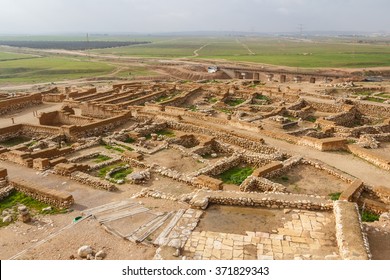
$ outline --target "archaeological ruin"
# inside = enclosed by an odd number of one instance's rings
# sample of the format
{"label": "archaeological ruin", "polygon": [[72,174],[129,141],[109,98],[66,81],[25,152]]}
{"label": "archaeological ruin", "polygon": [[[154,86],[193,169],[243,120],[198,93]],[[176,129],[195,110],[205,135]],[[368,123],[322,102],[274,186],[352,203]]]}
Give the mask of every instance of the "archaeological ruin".
{"label": "archaeological ruin", "polygon": [[[40,259],[105,258],[100,254],[76,254],[82,245],[89,245],[97,251],[106,245],[107,259],[250,260],[360,260],[390,259],[390,83],[364,83],[347,73],[293,73],[285,71],[267,71],[252,68],[238,69],[232,67],[208,74],[206,66],[203,73],[182,72],[187,78],[166,81],[150,80],[129,81],[118,84],[78,85],[67,87],[51,87],[41,91],[0,95],[0,203],[13,195],[21,193],[58,210],[58,214],[50,216],[30,210],[31,221],[21,221],[25,210],[7,209],[3,211],[1,233],[18,232],[17,239],[24,241],[18,244],[10,237],[3,240],[2,248],[8,248],[0,257],[4,259]],[[67,240],[66,250],[59,252],[49,249],[60,245],[60,240]],[[115,243],[127,250],[129,255],[117,248]],[[39,255],[47,249],[50,255]],[[179,71],[173,65],[171,72]],[[42,222],[50,217],[51,223]]]}

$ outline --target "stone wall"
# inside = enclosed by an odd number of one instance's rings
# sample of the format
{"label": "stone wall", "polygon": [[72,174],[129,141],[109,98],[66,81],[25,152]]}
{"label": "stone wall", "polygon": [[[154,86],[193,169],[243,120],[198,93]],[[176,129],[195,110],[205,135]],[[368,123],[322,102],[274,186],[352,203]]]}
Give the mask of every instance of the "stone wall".
{"label": "stone wall", "polygon": [[336,234],[337,242],[339,249],[340,256],[345,260],[367,260],[371,258],[369,248],[368,241],[365,235],[364,235],[360,217],[358,210],[357,204],[344,201],[334,201],[334,213],[336,221]]}
{"label": "stone wall", "polygon": [[96,189],[106,190],[109,191],[113,191],[117,190],[116,186],[112,183],[108,182],[92,176],[86,173],[77,171],[72,173],[71,173],[70,177],[71,179],[83,184],[86,185],[90,186]]}
{"label": "stone wall", "polygon": [[390,170],[390,164],[389,160],[385,157],[383,157],[378,154],[371,152],[369,149],[363,148],[357,145],[348,145],[348,150],[353,154],[385,170]]}
{"label": "stone wall", "polygon": [[4,187],[0,188],[0,202],[4,199],[11,195],[14,192],[15,188],[11,186],[6,186],[8,187]]}
{"label": "stone wall", "polygon": [[356,107],[362,114],[378,118],[390,118],[390,105],[386,104],[378,103],[373,103],[362,101],[358,101],[354,103]]}
{"label": "stone wall", "polygon": [[276,209],[283,209],[288,208],[321,211],[329,211],[333,209],[333,205],[332,201],[316,198],[312,196],[292,194],[268,193],[248,193],[224,191],[209,191],[201,190],[193,196],[189,203],[194,208],[199,208],[200,205],[207,207],[208,204],[213,204],[237,206],[256,207],[260,207]]}
{"label": "stone wall", "polygon": [[85,125],[90,124],[94,122],[94,119],[88,117],[78,116],[75,115],[68,112],[62,111],[53,111],[55,112],[41,113],[40,112],[39,121],[41,125],[44,125],[51,126],[72,125]]}
{"label": "stone wall", "polygon": [[245,192],[286,192],[286,187],[280,184],[276,183],[273,182],[265,178],[258,177],[254,176],[249,176],[240,186],[240,191]]}
{"label": "stone wall", "polygon": [[0,115],[3,115],[12,111],[20,109],[37,105],[42,104],[42,95],[41,93],[37,93],[35,94],[27,95],[27,96],[11,98],[4,100],[0,101]]}
{"label": "stone wall", "polygon": [[33,198],[45,203],[61,208],[66,208],[71,206],[74,202],[73,196],[65,192],[47,188],[19,178],[15,178],[10,181],[10,185],[14,187],[17,190]]}
{"label": "stone wall", "polygon": [[347,140],[342,138],[338,138],[336,137],[319,139],[312,137],[307,136],[303,136],[300,140],[299,139],[297,145],[308,146],[314,148],[321,151],[334,151],[345,150],[346,148]]}
{"label": "stone wall", "polygon": [[42,101],[44,102],[48,102],[59,103],[63,102],[66,98],[67,97],[66,94],[44,94],[42,97]]}

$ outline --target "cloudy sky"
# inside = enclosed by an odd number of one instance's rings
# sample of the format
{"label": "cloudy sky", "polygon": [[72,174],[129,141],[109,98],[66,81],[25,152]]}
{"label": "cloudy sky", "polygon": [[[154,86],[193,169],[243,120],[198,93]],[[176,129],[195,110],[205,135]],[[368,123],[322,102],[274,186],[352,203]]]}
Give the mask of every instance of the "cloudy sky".
{"label": "cloudy sky", "polygon": [[297,32],[301,23],[306,31],[367,31],[371,32],[390,31],[390,0],[384,0],[23,0],[0,0],[0,34],[10,34],[90,32],[138,32],[143,33],[193,31],[239,31],[262,32]]}

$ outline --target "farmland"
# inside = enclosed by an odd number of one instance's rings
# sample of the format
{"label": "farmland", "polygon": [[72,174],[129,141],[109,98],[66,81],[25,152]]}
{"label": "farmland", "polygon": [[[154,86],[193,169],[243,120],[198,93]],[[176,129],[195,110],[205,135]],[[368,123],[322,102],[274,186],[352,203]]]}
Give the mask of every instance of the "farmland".
{"label": "farmland", "polygon": [[312,68],[327,67],[331,67],[362,68],[367,67],[390,66],[390,50],[388,42],[364,41],[362,44],[355,40],[354,41],[338,39],[323,39],[301,40],[282,38],[245,37],[237,38],[231,37],[203,38],[179,37],[165,40],[155,41],[149,45],[124,47],[100,50],[95,50],[96,53],[108,53],[123,56],[150,57],[172,58],[191,57],[194,55],[194,51],[204,46],[198,53],[197,59],[220,59],[229,61],[261,63],[284,66]]}
{"label": "farmland", "polygon": [[[50,82],[69,79],[76,79],[97,76],[107,74],[115,68],[105,63],[88,61],[87,59],[79,60],[63,57],[33,57],[26,59],[6,60],[1,58],[9,56],[7,53],[0,53],[0,84],[13,83],[27,83]],[[19,54],[14,54],[16,58]]]}

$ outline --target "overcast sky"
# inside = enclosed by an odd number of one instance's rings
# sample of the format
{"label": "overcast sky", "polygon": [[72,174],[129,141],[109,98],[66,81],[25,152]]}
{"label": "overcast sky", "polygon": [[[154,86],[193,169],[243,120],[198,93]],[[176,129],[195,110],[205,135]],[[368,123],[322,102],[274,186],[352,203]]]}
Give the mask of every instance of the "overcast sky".
{"label": "overcast sky", "polygon": [[299,24],[303,24],[304,31],[367,31],[372,32],[383,31],[390,32],[390,0],[190,0],[40,0],[0,0],[0,34],[60,33],[81,32],[137,32],[144,33],[190,31],[239,31],[262,32],[293,32],[299,30]]}

